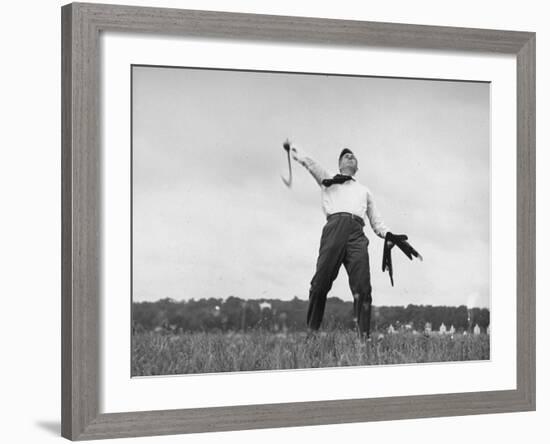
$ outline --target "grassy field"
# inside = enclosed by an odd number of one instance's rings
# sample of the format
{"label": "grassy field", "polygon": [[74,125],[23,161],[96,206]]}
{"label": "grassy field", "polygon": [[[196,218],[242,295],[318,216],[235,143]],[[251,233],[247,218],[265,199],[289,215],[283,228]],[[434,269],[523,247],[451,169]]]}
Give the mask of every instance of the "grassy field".
{"label": "grassy field", "polygon": [[383,335],[374,334],[371,342],[359,341],[354,331],[336,331],[324,333],[306,341],[304,333],[275,334],[263,331],[255,331],[242,334],[204,333],[166,334],[149,332],[135,334],[132,339],[132,376],[223,372],[329,367],[475,360],[489,360],[490,341],[488,335],[429,335],[402,333]]}

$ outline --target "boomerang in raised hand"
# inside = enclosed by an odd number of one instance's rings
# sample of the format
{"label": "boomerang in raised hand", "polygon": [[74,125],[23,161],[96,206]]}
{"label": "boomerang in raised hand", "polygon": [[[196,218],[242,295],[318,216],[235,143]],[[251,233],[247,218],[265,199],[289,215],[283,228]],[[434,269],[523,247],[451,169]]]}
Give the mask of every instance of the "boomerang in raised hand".
{"label": "boomerang in raised hand", "polygon": [[291,165],[290,148],[290,143],[288,139],[287,138],[283,144],[283,149],[287,152],[288,166],[289,176],[288,174],[288,179],[285,179],[285,177],[281,176],[281,178],[286,186],[290,188],[291,188],[292,184],[292,169]]}

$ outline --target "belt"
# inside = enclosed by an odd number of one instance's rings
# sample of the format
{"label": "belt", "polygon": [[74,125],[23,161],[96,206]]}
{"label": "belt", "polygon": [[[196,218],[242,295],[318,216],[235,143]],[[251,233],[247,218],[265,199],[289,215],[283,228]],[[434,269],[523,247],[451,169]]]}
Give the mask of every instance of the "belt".
{"label": "belt", "polygon": [[338,217],[347,217],[352,219],[361,224],[361,226],[364,226],[364,222],[363,218],[360,217],[354,214],[353,214],[346,212],[337,212],[339,213],[334,213],[327,216],[327,220]]}

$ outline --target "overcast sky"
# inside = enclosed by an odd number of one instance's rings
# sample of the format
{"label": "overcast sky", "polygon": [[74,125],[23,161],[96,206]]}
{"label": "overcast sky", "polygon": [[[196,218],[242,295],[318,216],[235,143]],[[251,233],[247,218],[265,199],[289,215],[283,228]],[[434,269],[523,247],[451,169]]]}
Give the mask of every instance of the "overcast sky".
{"label": "overcast sky", "polygon": [[[388,274],[381,271],[383,239],[378,238],[367,224],[374,305],[402,305],[413,304],[490,306],[490,89],[488,83],[480,83],[145,67],[133,67],[133,300],[225,298],[231,295],[249,299],[308,299],[309,282],[314,274],[321,232],[324,222],[319,187],[305,169],[294,162],[294,188],[286,189],[279,175],[287,175],[286,156],[281,143],[288,137],[331,171],[337,172],[337,157],[344,146],[353,150],[359,161],[358,180],[371,189],[380,213],[392,232],[409,234],[409,241],[424,257],[424,262],[410,261],[397,249],[393,250],[395,287],[391,287]],[[346,271],[343,267],[329,295],[351,300]]]}

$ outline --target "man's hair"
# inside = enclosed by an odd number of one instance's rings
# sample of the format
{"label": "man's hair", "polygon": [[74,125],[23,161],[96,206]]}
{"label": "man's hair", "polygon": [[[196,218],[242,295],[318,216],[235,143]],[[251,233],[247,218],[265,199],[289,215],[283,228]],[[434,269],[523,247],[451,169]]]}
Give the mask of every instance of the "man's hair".
{"label": "man's hair", "polygon": [[345,154],[349,153],[353,154],[353,153],[350,149],[346,148],[344,148],[341,152],[339,156],[339,157],[338,161],[340,162],[342,158]]}

